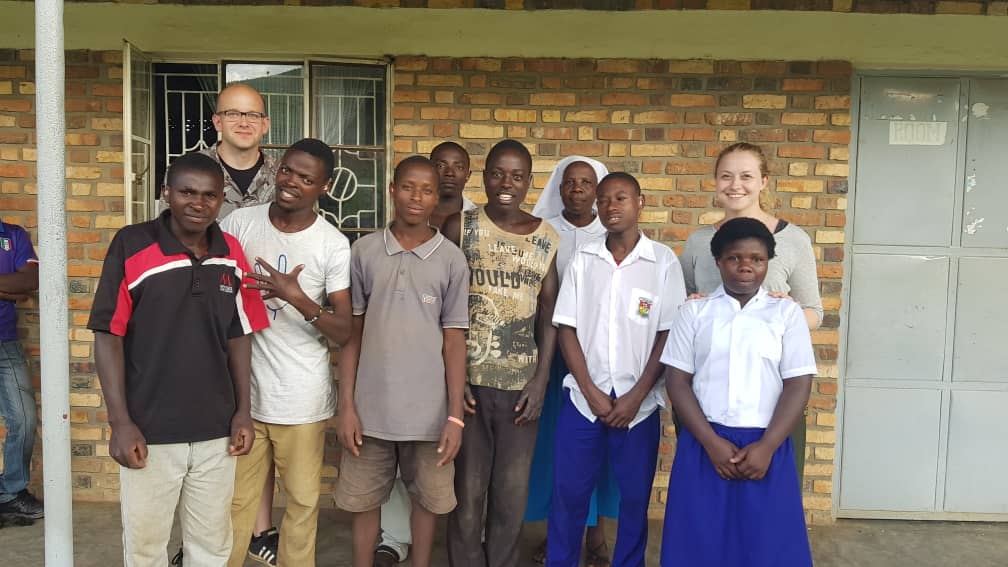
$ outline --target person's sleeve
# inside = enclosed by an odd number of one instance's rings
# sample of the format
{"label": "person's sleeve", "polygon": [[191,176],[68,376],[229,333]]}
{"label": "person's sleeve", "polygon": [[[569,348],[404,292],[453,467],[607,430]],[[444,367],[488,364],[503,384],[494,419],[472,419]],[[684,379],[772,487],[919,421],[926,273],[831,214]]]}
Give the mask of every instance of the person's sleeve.
{"label": "person's sleeve", "polygon": [[697,293],[697,287],[695,279],[696,238],[688,238],[684,246],[682,255],[679,259],[684,282],[685,289],[687,294],[692,294]]}
{"label": "person's sleeve", "polygon": [[236,263],[235,273],[239,283],[237,292],[235,296],[236,309],[229,333],[229,338],[235,338],[259,331],[269,326],[265,305],[259,290],[245,287],[245,274],[251,271],[243,249],[237,239],[230,235],[226,235],[230,252],[230,256]]}
{"label": "person's sleeve", "polygon": [[686,294],[682,268],[681,264],[673,253],[671,257],[671,263],[665,271],[665,279],[663,286],[661,309],[658,331],[671,330],[678,311],[685,300]]}
{"label": "person's sleeve", "polygon": [[240,235],[239,233],[241,229],[240,223],[238,217],[240,215],[234,214],[240,209],[236,209],[218,221],[219,226],[222,231],[232,235],[240,240]]}
{"label": "person's sleeve", "polygon": [[798,235],[805,237],[799,239],[795,249],[794,265],[787,282],[790,288],[790,294],[803,308],[815,310],[821,323],[823,316],[823,309],[817,274],[816,262],[811,241],[803,231]]}
{"label": "person's sleeve", "polygon": [[327,266],[325,277],[325,288],[327,294],[339,291],[345,290],[351,287],[350,265],[351,261],[351,252],[349,243],[346,238],[342,234],[338,234],[337,243],[334,250],[330,255]]}
{"label": "person's sleeve", "polygon": [[701,301],[692,301],[684,304],[676,311],[676,316],[670,329],[667,340],[660,359],[661,364],[674,367],[691,374],[695,372],[695,338],[697,325],[697,308]]}
{"label": "person's sleeve", "polygon": [[782,354],[779,369],[783,379],[817,374],[814,352],[811,340],[810,332],[802,311],[796,304],[789,302],[785,306],[785,311],[786,326],[782,342]]}
{"label": "person's sleeve", "polygon": [[470,274],[468,266],[464,256],[459,249],[451,263],[449,271],[449,281],[442,300],[441,324],[442,328],[458,328],[465,329],[469,328],[469,314],[468,305]]}
{"label": "person's sleeve", "polygon": [[352,308],[352,314],[357,317],[366,313],[369,296],[366,292],[367,287],[361,259],[361,243],[365,241],[362,239],[354,243],[350,250],[350,281]]}
{"label": "person's sleeve", "polygon": [[577,302],[578,280],[584,269],[583,255],[575,251],[573,257],[569,262],[559,290],[553,313],[552,323],[555,327],[562,325],[577,328]]}
{"label": "person's sleeve", "polygon": [[15,233],[13,245],[14,259],[14,269],[17,270],[29,263],[38,263],[38,258],[32,244],[29,233],[24,229],[19,226]]}
{"label": "person's sleeve", "polygon": [[119,336],[125,336],[133,308],[133,301],[125,277],[125,247],[122,235],[124,229],[120,229],[112,239],[104,259],[101,273],[93,301],[87,328],[93,331],[107,332]]}

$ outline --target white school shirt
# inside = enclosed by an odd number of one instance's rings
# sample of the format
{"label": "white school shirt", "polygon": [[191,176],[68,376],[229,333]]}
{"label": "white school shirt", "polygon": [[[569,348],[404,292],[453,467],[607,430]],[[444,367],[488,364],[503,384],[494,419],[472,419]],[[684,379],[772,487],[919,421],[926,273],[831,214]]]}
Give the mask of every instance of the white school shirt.
{"label": "white school shirt", "polygon": [[[678,308],[685,299],[685,287],[680,264],[673,251],[666,246],[652,241],[642,234],[637,244],[628,256],[617,266],[603,238],[593,240],[576,251],[563,278],[552,321],[555,326],[564,325],[575,328],[593,383],[604,392],[623,396],[637,384],[651,353],[657,333],[671,328]],[[662,393],[662,381],[658,380],[641,405],[637,414],[630,424],[631,428],[645,419],[659,407],[665,405]],[[562,385],[570,390],[570,399],[581,414],[592,423],[596,420],[573,375],[568,373]]]}
{"label": "white school shirt", "polygon": [[789,298],[772,298],[763,287],[742,308],[737,300],[726,294],[723,285],[706,297],[685,302],[669,335],[661,359],[662,363],[693,374],[693,391],[708,421],[731,427],[767,428],[783,388],[783,380],[817,373],[809,330],[800,305]]}
{"label": "white school shirt", "polygon": [[[251,379],[251,417],[263,423],[290,425],[312,423],[324,420],[334,415],[336,405],[328,341],[314,325],[307,323],[301,313],[285,302],[275,298],[265,301],[270,327],[252,335]],[[307,229],[293,233],[285,233],[277,229],[269,219],[270,203],[237,209],[220,222],[221,229],[235,236],[241,244],[250,264],[259,272],[265,271],[256,264],[255,257],[260,257],[277,269],[286,273],[303,263],[305,268],[298,276],[298,282],[308,297],[320,305],[324,303],[328,294],[350,288],[350,247],[347,238],[336,228],[319,215]]]}
{"label": "white school shirt", "polygon": [[583,227],[578,227],[569,222],[561,213],[545,220],[560,234],[560,243],[557,249],[556,260],[557,273],[562,280],[566,273],[567,266],[575,252],[582,246],[605,235],[606,231],[597,214],[591,223]]}

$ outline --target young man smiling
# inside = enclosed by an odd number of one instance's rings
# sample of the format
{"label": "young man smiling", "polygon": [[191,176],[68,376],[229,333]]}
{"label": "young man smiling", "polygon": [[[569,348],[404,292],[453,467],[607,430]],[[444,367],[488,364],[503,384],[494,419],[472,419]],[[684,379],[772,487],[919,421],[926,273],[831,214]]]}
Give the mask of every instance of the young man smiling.
{"label": "young man smiling", "polygon": [[[255,422],[256,443],[251,453],[238,461],[232,513],[235,545],[228,565],[241,567],[247,554],[243,543],[249,541],[267,474],[274,464],[283,478],[287,504],[279,539],[278,564],[305,567],[315,566],[315,547],[326,420],[334,415],[335,404],[328,344],[342,345],[350,334],[350,246],[345,236],[315,212],[315,204],[329,186],[335,166],[331,149],[317,139],[302,139],[286,150],[277,170],[274,203],[237,210],[221,221],[221,229],[238,237],[256,271],[252,287],[263,291],[272,326],[252,338],[251,415]],[[331,309],[322,308],[327,301]]]}
{"label": "young man smiling", "polygon": [[219,229],[215,221],[224,198],[222,170],[210,157],[189,153],[175,160],[168,171],[164,197],[169,207],[155,220],[122,228],[110,242],[87,328],[95,332],[95,360],[111,427],[109,454],[120,466],[120,490],[123,530],[124,562],[127,567],[160,567],[166,564],[173,512],[179,504],[186,559],[196,565],[223,565],[231,550],[230,502],[234,483],[235,457],[249,452],[253,441],[252,419],[249,413],[250,334],[269,325],[259,293],[240,286],[249,268],[239,242]]}

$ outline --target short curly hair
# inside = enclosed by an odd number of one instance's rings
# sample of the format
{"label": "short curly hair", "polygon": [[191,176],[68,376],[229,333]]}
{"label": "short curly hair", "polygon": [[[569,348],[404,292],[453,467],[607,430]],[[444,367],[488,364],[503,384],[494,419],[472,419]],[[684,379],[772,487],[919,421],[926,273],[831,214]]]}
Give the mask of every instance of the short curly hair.
{"label": "short curly hair", "polygon": [[725,248],[736,241],[752,238],[762,241],[767,251],[768,260],[775,256],[775,239],[773,235],[763,222],[752,218],[740,217],[725,222],[715,233],[711,241],[710,248],[715,259],[720,259]]}

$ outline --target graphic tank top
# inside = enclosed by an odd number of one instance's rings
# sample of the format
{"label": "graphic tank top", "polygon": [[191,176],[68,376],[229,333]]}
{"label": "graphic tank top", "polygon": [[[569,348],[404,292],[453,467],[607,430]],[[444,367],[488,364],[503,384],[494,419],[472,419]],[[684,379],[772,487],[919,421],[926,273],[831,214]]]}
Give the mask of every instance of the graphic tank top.
{"label": "graphic tank top", "polygon": [[544,220],[534,232],[527,235],[508,233],[497,227],[487,216],[483,206],[463,213],[461,245],[470,269],[470,287],[469,302],[470,324],[467,336],[467,366],[469,382],[474,385],[512,391],[522,389],[534,373],[539,358],[535,338],[535,321],[539,290],[556,253],[559,240],[557,232]]}

